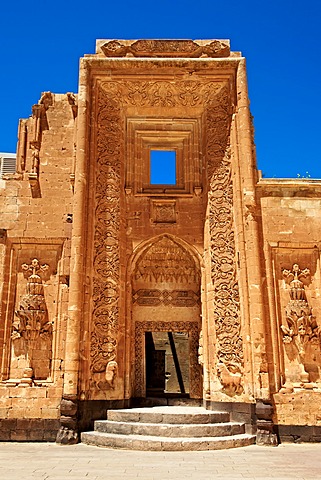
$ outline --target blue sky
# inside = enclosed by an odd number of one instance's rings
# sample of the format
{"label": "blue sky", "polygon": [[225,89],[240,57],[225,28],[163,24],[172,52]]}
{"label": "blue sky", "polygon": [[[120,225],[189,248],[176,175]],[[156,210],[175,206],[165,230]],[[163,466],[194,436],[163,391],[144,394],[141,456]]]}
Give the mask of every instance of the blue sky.
{"label": "blue sky", "polygon": [[108,1],[38,0],[3,2],[0,11],[0,54],[1,64],[0,87],[0,151],[15,152],[18,119],[28,117],[31,113],[31,106],[39,100],[41,92],[50,90],[55,93],[77,91],[79,58],[87,53],[95,53],[95,38],[122,38],[126,39],[147,38],[230,38],[232,51],[241,51],[247,59],[249,90],[251,109],[254,119],[258,166],[266,177],[286,177],[307,176],[306,171],[313,178],[321,178],[321,121],[320,117],[321,105],[321,2],[317,0],[303,2],[296,0],[272,0],[268,2],[249,0],[228,1],[204,0],[200,2],[188,0],[143,0],[114,2]]}

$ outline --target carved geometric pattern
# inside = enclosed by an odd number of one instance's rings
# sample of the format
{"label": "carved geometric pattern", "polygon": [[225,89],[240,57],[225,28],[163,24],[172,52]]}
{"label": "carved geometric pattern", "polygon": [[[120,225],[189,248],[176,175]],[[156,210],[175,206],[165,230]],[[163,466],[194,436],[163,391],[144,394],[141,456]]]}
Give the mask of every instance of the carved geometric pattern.
{"label": "carved geometric pattern", "polygon": [[134,393],[135,397],[145,397],[144,372],[144,345],[145,347],[144,336],[145,332],[188,332],[190,340],[190,396],[193,398],[202,398],[202,384],[201,369],[198,363],[199,330],[199,326],[197,322],[167,322],[148,321],[144,322],[136,322],[135,329],[135,382]]}
{"label": "carved geometric pattern", "polygon": [[153,222],[156,223],[176,223],[176,202],[174,201],[154,201],[152,202],[153,216]]}
{"label": "carved geometric pattern", "polygon": [[191,40],[139,40],[135,41],[130,44],[121,42],[116,40],[112,40],[101,46],[103,53],[108,57],[123,57],[128,55],[136,57],[176,57],[195,58],[203,56],[212,57],[225,57],[230,55],[230,51],[229,44],[223,41],[215,40],[205,45],[200,45]]}
{"label": "carved geometric pattern", "polygon": [[158,306],[162,304],[166,306],[171,305],[175,307],[192,307],[196,305],[200,304],[200,295],[190,290],[186,291],[182,290],[175,290],[171,291],[167,290],[147,289],[141,289],[133,293],[133,304],[137,303],[138,305],[143,306]]}
{"label": "carved geometric pattern", "polygon": [[214,316],[217,342],[216,346],[218,361],[225,364],[228,369],[232,365],[240,371],[243,363],[243,345],[241,334],[239,295],[236,267],[233,210],[233,189],[229,151],[229,107],[226,92],[221,91],[216,100],[207,110],[207,160],[209,179],[209,223],[210,237],[211,275],[214,288]]}

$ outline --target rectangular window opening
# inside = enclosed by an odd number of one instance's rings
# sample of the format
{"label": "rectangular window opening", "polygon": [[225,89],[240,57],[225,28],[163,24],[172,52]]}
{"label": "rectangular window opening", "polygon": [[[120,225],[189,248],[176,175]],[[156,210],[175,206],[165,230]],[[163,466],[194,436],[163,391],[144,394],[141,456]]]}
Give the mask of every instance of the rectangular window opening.
{"label": "rectangular window opening", "polygon": [[150,150],[150,184],[155,185],[176,185],[176,150]]}

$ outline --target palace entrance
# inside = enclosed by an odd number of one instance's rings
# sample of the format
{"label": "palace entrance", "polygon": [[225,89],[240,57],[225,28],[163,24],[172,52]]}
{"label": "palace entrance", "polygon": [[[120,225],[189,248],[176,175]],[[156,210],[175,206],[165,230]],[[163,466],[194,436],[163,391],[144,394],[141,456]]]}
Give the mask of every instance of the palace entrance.
{"label": "palace entrance", "polygon": [[132,275],[132,314],[134,343],[132,347],[133,369],[133,397],[140,397],[153,396],[168,397],[176,396],[181,397],[202,398],[202,374],[201,367],[198,362],[198,350],[201,327],[200,320],[201,307],[200,300],[200,269],[197,257],[189,250],[187,246],[175,238],[168,235],[163,235],[153,240],[143,248],[137,258]]}
{"label": "palace entrance", "polygon": [[188,332],[145,332],[145,353],[146,375],[146,396],[161,396],[165,395],[176,396],[189,396],[189,336]]}

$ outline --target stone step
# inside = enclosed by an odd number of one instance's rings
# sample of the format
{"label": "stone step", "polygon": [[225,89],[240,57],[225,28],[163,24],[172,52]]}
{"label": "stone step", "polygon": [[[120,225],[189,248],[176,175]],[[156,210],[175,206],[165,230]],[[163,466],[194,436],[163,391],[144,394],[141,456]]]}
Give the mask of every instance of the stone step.
{"label": "stone step", "polygon": [[83,432],[81,435],[82,442],[91,445],[114,448],[135,450],[156,451],[169,451],[216,450],[247,446],[255,443],[255,436],[246,434],[233,435],[225,437],[209,437],[187,438],[173,438],[156,436],[130,435],[122,435],[95,431],[93,432]]}
{"label": "stone step", "polygon": [[170,424],[158,423],[126,422],[121,422],[106,420],[100,420],[95,422],[95,431],[106,433],[113,433],[123,435],[135,435],[169,437],[221,437],[225,436],[243,434],[245,430],[244,424],[234,422],[197,424],[178,424],[174,423]]}
{"label": "stone step", "polygon": [[229,413],[225,412],[219,412],[207,410],[203,407],[181,406],[155,406],[157,407],[152,407],[112,410],[108,410],[107,415],[108,420],[116,422],[130,422],[153,423],[176,424],[205,424],[214,423],[229,422]]}
{"label": "stone step", "polygon": [[119,448],[137,450],[151,450],[155,451],[162,450],[212,450],[245,446],[255,443],[255,436],[246,434],[244,424],[229,421],[229,414],[225,412],[210,411],[198,406],[154,406],[128,409],[108,410],[107,415],[107,420],[99,420],[95,422],[95,431],[81,433],[81,441],[87,444],[113,448]]}

